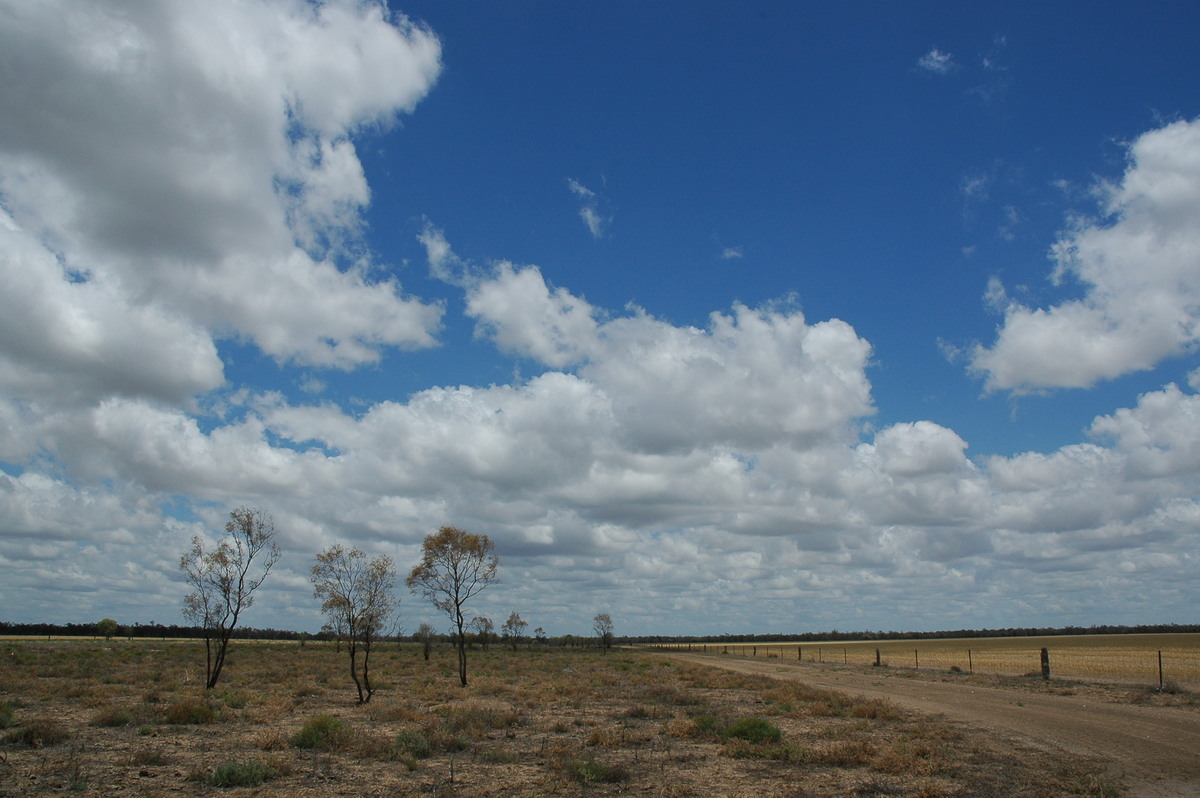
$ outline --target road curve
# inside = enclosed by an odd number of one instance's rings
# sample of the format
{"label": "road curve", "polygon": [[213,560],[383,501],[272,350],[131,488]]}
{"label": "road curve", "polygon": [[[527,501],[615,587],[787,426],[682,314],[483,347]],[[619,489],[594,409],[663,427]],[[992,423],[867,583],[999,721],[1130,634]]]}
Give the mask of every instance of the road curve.
{"label": "road curve", "polygon": [[899,706],[923,712],[936,713],[971,726],[1006,733],[1039,745],[1102,759],[1125,776],[1132,798],[1174,798],[1178,796],[1200,796],[1200,713],[1187,709],[1107,702],[1078,695],[1057,695],[1013,688],[986,686],[971,682],[912,678],[912,672],[824,666],[812,663],[789,663],[777,659],[759,660],[720,655],[671,652],[671,656],[701,664],[781,679],[797,679],[811,686],[888,700]]}

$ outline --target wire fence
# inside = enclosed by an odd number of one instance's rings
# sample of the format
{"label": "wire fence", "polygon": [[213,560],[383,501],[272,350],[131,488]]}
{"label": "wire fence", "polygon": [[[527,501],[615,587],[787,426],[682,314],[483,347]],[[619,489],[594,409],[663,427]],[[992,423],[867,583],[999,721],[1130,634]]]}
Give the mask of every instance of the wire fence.
{"label": "wire fence", "polygon": [[1043,676],[1055,678],[1114,682],[1195,689],[1200,687],[1200,640],[1184,645],[1137,644],[1133,645],[1087,645],[1078,640],[1042,645],[1023,643],[1007,638],[994,641],[974,640],[889,641],[885,643],[819,644],[713,644],[667,644],[663,648],[736,656],[785,659],[803,662],[912,668],[1007,676]]}

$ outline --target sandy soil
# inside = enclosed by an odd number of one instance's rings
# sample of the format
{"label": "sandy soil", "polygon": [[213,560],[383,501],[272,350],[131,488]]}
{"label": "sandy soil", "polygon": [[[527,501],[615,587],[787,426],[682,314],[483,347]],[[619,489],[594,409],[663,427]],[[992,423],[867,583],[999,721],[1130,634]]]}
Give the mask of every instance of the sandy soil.
{"label": "sandy soil", "polygon": [[932,713],[993,733],[998,739],[1101,759],[1123,776],[1133,798],[1170,798],[1176,796],[1200,796],[1200,712],[1194,702],[1179,701],[1179,706],[1159,706],[1147,700],[1147,691],[1124,686],[954,675],[945,672],[790,662],[778,659],[753,659],[713,654],[671,654],[682,659],[737,671],[798,680],[815,687],[838,690],[871,698],[885,698],[902,707]]}

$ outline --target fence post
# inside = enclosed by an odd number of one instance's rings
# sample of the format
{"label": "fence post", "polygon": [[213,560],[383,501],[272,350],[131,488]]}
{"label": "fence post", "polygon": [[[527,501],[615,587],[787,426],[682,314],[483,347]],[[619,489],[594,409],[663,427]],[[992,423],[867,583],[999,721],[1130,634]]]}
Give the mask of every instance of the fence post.
{"label": "fence post", "polygon": [[798,661],[802,661],[802,646],[798,646]]}
{"label": "fence post", "polygon": [[752,650],[752,656],[756,657],[757,655],[757,646],[755,645]]}
{"label": "fence post", "polygon": [[915,669],[919,669],[919,650],[914,648],[914,663]]}
{"label": "fence post", "polygon": [[1045,681],[1050,679],[1050,661],[1048,649],[1044,647],[1040,651],[1041,661],[1041,669],[1042,677]]}
{"label": "fence post", "polygon": [[973,662],[972,653],[971,649],[968,649],[968,672],[973,674]]}
{"label": "fence post", "polygon": [[1163,674],[1162,652],[1160,648],[1158,651],[1158,661],[1159,683],[1159,691],[1163,692],[1165,688],[1165,684]]}
{"label": "fence post", "polygon": [[881,666],[881,660],[880,649],[876,647],[875,656],[875,664],[876,668]]}

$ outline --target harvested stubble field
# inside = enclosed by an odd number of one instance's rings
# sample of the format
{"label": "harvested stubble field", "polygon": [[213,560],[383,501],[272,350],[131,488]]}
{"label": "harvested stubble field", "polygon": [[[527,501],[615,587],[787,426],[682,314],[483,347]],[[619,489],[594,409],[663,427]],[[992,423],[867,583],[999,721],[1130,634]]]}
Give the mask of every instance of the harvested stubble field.
{"label": "harvested stubble field", "polygon": [[661,796],[1042,796],[1120,794],[1088,761],[1069,762],[1044,750],[1020,747],[936,718],[902,711],[885,702],[681,662],[645,650],[535,649],[472,651],[470,687],[458,687],[452,650],[444,646],[426,663],[416,648],[389,645],[372,659],[378,690],[370,705],[356,706],[344,656],[328,644],[235,643],[220,687],[203,691],[203,649],[197,642],[115,641],[6,641],[0,691],[0,795],[168,796],[220,794],[231,788],[252,787],[258,796],[396,795],[523,796],[634,794]]}
{"label": "harvested stubble field", "polygon": [[1164,682],[1189,689],[1200,689],[1200,633],[1166,634],[1070,635],[986,638],[951,638],[939,639],[797,643],[675,644],[664,648],[734,654],[818,662],[872,665],[878,649],[882,665],[961,671],[1008,676],[1019,676],[1040,671],[1040,652],[1043,647],[1049,651],[1052,674],[1056,677],[1144,685],[1158,685],[1160,655]]}

